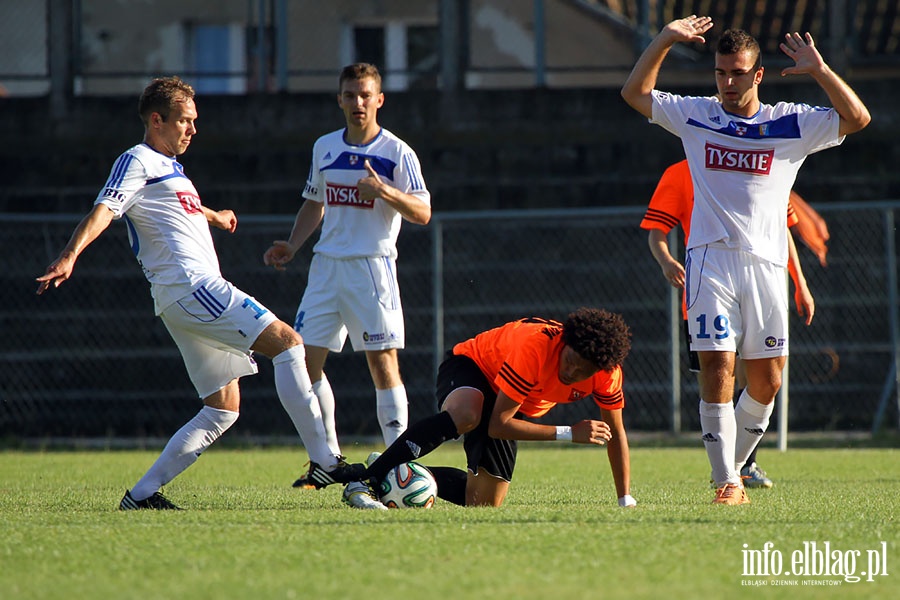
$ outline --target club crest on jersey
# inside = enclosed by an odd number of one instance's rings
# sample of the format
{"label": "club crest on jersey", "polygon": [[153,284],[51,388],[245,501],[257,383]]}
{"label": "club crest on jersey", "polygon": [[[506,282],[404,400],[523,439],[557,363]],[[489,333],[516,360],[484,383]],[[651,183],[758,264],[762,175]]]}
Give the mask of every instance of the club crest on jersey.
{"label": "club crest on jersey", "polygon": [[582,399],[586,396],[584,392],[576,389],[571,389],[569,397],[569,401],[572,402],[578,401]]}
{"label": "club crest on jersey", "polygon": [[357,186],[347,186],[330,183],[327,183],[325,190],[326,196],[325,200],[328,206],[344,206],[367,209],[372,209],[374,205],[374,199],[367,200],[363,200],[359,198]]}
{"label": "club crest on jersey", "polygon": [[359,156],[354,154],[351,154],[348,159],[350,166],[354,166],[358,164],[359,160]]}
{"label": "club crest on jersey", "polygon": [[743,125],[735,125],[735,131],[736,135],[741,136],[742,136],[746,135],[747,131],[747,127]]}
{"label": "club crest on jersey", "polygon": [[707,142],[705,148],[705,162],[706,168],[712,170],[741,172],[756,175],[769,175],[774,156],[774,149],[756,150],[738,149],[721,146]]}

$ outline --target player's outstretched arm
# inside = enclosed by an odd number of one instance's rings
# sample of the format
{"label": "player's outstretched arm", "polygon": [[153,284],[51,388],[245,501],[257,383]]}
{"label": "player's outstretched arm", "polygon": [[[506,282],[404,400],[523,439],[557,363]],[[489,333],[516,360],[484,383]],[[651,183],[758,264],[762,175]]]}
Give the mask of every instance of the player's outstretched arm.
{"label": "player's outstretched arm", "polygon": [[712,17],[692,15],[686,18],[675,20],[666,25],[655,37],[641,55],[621,90],[622,97],[631,107],[648,118],[652,118],[652,100],[651,93],[656,84],[661,66],[664,59],[673,45],[680,42],[694,42],[705,43],[704,33],[713,27]]}
{"label": "player's outstretched arm", "polygon": [[35,278],[39,285],[36,292],[39,296],[50,287],[58,287],[71,276],[76,260],[86,247],[92,243],[110,224],[113,218],[113,212],[103,204],[97,204],[82,220],[75,228],[67,244],[56,260],[47,267],[44,275]]}
{"label": "player's outstretched arm", "polygon": [[796,32],[785,34],[785,42],[780,44],[780,49],[795,62],[794,66],[782,70],[782,76],[801,74],[808,74],[813,77],[826,93],[841,120],[839,132],[842,136],[858,132],[867,126],[871,120],[871,116],[867,108],[851,87],[827,65],[816,47],[812,37],[808,32],[803,36]]}

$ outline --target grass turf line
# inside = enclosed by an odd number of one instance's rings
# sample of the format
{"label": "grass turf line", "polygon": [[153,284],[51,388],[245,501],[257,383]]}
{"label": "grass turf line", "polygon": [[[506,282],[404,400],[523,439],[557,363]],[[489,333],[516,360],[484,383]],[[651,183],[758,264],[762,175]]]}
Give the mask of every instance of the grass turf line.
{"label": "grass turf line", "polygon": [[[359,511],[341,505],[338,485],[316,492],[290,488],[305,458],[301,449],[212,449],[164,491],[173,501],[189,510],[181,512],[121,512],[114,510],[123,493],[156,458],[157,451],[50,452],[0,452],[0,597],[21,599],[156,597],[169,598],[341,598],[357,596],[384,598],[689,598],[711,594],[742,598],[895,598],[900,590],[898,506],[900,502],[900,450],[883,449],[761,451],[759,461],[777,483],[772,490],[750,490],[752,504],[739,507],[711,506],[706,455],[702,448],[633,448],[632,453],[632,492],[640,504],[633,510],[618,509],[605,451],[569,444],[522,444],[516,474],[506,504],[501,509],[461,508],[440,501],[432,510]],[[810,541],[844,551],[873,549],[887,541],[889,575],[870,582],[844,583],[839,587],[773,587],[771,577],[765,589],[742,587],[742,548],[761,549],[768,540],[790,560],[790,553]],[[423,460],[424,464],[464,466],[460,445],[448,444]],[[363,460],[372,447],[346,448],[351,460]]]}

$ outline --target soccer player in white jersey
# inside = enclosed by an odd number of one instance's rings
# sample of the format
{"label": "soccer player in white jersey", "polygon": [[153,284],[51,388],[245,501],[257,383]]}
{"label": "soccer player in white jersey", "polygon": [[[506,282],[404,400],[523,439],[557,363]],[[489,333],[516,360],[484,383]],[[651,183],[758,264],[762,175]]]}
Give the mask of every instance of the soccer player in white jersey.
{"label": "soccer player in white jersey", "polygon": [[176,158],[187,150],[196,131],[197,112],[192,87],[176,77],[154,79],[145,89],[139,101],[139,113],[145,127],[144,141],[126,151],[115,161],[108,179],[87,216],[82,219],[57,259],[38,278],[38,295],[67,281],[80,254],[116,219],[123,218],[127,226],[129,243],[149,283],[156,310],[179,348],[190,378],[205,406],[171,438],[154,464],[120,501],[119,509],[179,509],[158,491],[197,460],[199,456],[238,419],[240,404],[239,377],[257,373],[253,352],[272,358],[277,395],[314,459],[332,468],[346,469],[324,444],[314,445],[324,427],[305,364],[304,342],[291,326],[277,319],[270,311],[222,277],[209,225],[234,233],[238,222],[232,210],[213,211],[202,204],[198,193]]}
{"label": "soccer player in white jersey", "polygon": [[[404,323],[396,271],[396,242],[403,219],[424,226],[431,219],[431,201],[416,154],[406,143],[377,123],[377,112],[384,102],[380,73],[373,64],[359,63],[346,66],[340,74],[337,100],[346,120],[346,127],[320,137],[314,145],[312,163],[300,206],[289,239],[276,241],[264,254],[264,263],[281,271],[321,223],[322,229],[310,267],[308,283],[297,312],[295,328],[305,339],[307,364],[326,427],[327,443],[334,454],[341,455],[334,422],[335,398],[323,368],[329,351],[341,351],[349,334],[354,351],[364,351],[376,392],[376,412],[385,445],[389,445],[405,431],[408,421],[407,393],[400,375],[397,351],[405,346]],[[349,503],[367,501],[348,487],[344,494]],[[315,484],[307,479],[312,470],[297,480],[294,487],[309,487]]]}
{"label": "soccer player in white jersey", "polygon": [[[703,35],[713,27],[712,18],[692,16],[668,23],[642,53],[621,91],[626,102],[645,117],[680,137],[689,163],[695,195],[686,269],[686,298],[692,346],[700,358],[700,418],[703,438],[716,486],[715,504],[737,505],[749,502],[738,471],[767,427],[788,351],[787,324],[788,294],[785,270],[787,259],[787,234],[784,223],[789,194],[801,164],[809,154],[841,144],[845,136],[863,129],[871,121],[868,110],[852,89],[826,65],[809,34],[789,33],[779,48],[796,63],[782,71],[782,76],[808,74],[821,86],[834,108],[824,108],[786,102],[769,105],[759,100],[759,86],[763,77],[759,45],[753,37],[741,30],[726,30],[718,41],[715,58],[715,76],[719,97],[686,97],[655,90],[659,69],[672,46],[678,42],[705,43]],[[743,357],[748,383],[736,406],[731,405],[736,351]]]}

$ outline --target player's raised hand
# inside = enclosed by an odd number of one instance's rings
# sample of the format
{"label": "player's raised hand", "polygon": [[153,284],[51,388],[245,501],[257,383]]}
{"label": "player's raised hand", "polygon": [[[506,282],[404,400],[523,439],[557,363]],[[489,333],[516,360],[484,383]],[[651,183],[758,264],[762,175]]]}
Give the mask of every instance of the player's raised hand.
{"label": "player's raised hand", "polygon": [[357,186],[359,198],[366,201],[374,199],[381,196],[381,187],[385,185],[378,174],[371,165],[367,158],[364,163],[368,175],[358,181]]}
{"label": "player's raised hand", "polygon": [[712,18],[708,16],[701,16],[691,15],[688,17],[672,21],[664,28],[667,33],[672,36],[675,42],[682,42],[689,43],[694,42],[701,43],[705,43],[704,33],[711,29],[713,25]]}
{"label": "player's raised hand", "polygon": [[603,445],[610,440],[612,436],[610,428],[608,424],[602,421],[592,420],[583,420],[572,426],[572,442],[577,443]]}
{"label": "player's raised hand", "polygon": [[263,259],[265,266],[271,266],[280,271],[285,270],[285,265],[292,260],[297,250],[288,241],[282,240],[276,240],[268,250],[264,254]]}
{"label": "player's raised hand", "polygon": [[785,41],[779,45],[780,49],[795,62],[794,66],[783,69],[781,75],[811,74],[822,70],[826,67],[824,60],[816,48],[812,36],[808,31],[803,37],[798,32],[785,34]]}

